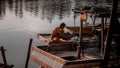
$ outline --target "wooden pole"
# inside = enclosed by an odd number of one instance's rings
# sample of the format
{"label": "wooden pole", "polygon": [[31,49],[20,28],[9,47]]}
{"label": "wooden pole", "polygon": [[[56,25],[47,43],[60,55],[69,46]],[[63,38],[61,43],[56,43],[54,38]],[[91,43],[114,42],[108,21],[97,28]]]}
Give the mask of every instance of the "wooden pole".
{"label": "wooden pole", "polygon": [[113,34],[113,31],[115,27],[115,21],[117,17],[117,11],[119,0],[113,0],[113,6],[111,16],[110,23],[107,36],[106,40],[106,44],[105,45],[103,59],[102,66],[103,68],[107,68],[109,59],[111,46]]}
{"label": "wooden pole", "polygon": [[80,38],[80,43],[82,40],[82,31],[83,21],[81,19],[80,26],[79,36]]}
{"label": "wooden pole", "polygon": [[7,68],[7,63],[6,58],[4,50],[5,52],[5,50],[3,46],[1,46],[1,51],[4,64],[4,68]]}
{"label": "wooden pole", "polygon": [[76,33],[75,28],[75,10],[74,13],[74,37],[75,35],[75,31]]}
{"label": "wooden pole", "polygon": [[101,27],[101,56],[104,50],[104,17],[102,17],[101,22],[102,22]]}
{"label": "wooden pole", "polygon": [[81,49],[80,46],[77,46],[77,58],[80,59],[81,57],[81,53],[80,55],[81,51],[80,53]]}
{"label": "wooden pole", "polygon": [[86,16],[85,25],[86,28],[87,26],[87,21],[88,17],[87,14],[88,16],[87,12],[85,12]]}
{"label": "wooden pole", "polygon": [[80,26],[80,35],[79,33],[80,39],[80,48],[81,52],[80,50],[81,53],[79,53],[83,56],[81,57],[84,57],[84,48],[83,39],[83,35],[82,37],[83,33],[82,34],[83,26],[83,21],[81,19]]}
{"label": "wooden pole", "polygon": [[30,52],[32,44],[33,39],[30,39],[28,50],[27,57],[26,61],[25,68],[28,68],[28,64],[30,56]]}
{"label": "wooden pole", "polygon": [[96,16],[95,14],[93,21],[93,31],[95,31],[95,24]]}

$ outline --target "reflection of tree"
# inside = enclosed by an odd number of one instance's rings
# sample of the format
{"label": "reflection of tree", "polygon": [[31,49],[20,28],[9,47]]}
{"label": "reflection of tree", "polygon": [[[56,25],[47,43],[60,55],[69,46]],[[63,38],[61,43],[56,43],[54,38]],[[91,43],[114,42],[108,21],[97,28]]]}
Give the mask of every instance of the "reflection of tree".
{"label": "reflection of tree", "polygon": [[[78,8],[80,8],[82,5],[82,7],[85,6],[93,6],[95,4],[103,2],[103,0],[4,0],[0,0],[0,17],[3,17],[5,15],[5,11],[6,7],[5,7],[7,4],[8,9],[14,13],[15,13],[16,16],[22,17],[23,15],[23,9],[24,9],[29,12],[31,13],[29,14],[34,14],[36,16],[41,15],[42,20],[43,19],[47,19],[51,22],[54,18],[62,19],[66,17],[69,17],[71,10],[72,6],[72,2],[74,1],[75,2],[75,6],[73,7]],[[107,1],[108,3],[108,0]]]}
{"label": "reflection of tree", "polygon": [[42,19],[47,19],[51,22],[55,17],[59,17],[57,18],[62,19],[67,16],[70,15],[71,3],[71,1],[69,0],[26,0],[25,3],[26,1],[25,7],[26,11],[28,11],[32,13],[30,14],[38,15],[41,10]]}
{"label": "reflection of tree", "polygon": [[23,8],[22,10],[23,6],[23,1],[21,0],[16,0],[15,3],[15,9],[14,9],[16,16],[22,17],[23,15]]}
{"label": "reflection of tree", "polygon": [[22,17],[23,15],[23,0],[7,0],[9,9],[10,11],[14,11],[16,15],[17,16]]}
{"label": "reflection of tree", "polygon": [[100,5],[104,6],[104,4],[109,3],[105,1],[107,0],[75,0],[75,8],[78,8],[88,6],[90,7]]}
{"label": "reflection of tree", "polygon": [[69,0],[43,0],[43,9],[44,13],[45,13],[47,14],[43,16],[47,16],[45,17],[49,20],[52,20],[54,18],[52,17],[56,17],[56,15],[60,18],[58,19],[63,19],[65,16],[70,15],[71,3],[71,1]]}
{"label": "reflection of tree", "polygon": [[39,10],[39,5],[38,0],[33,0],[35,1],[29,0],[31,1],[25,1],[25,10],[31,12],[29,13],[33,14],[37,16],[39,13],[38,14]]}
{"label": "reflection of tree", "polygon": [[0,19],[4,18],[2,17],[5,16],[5,6],[6,2],[5,4],[6,1],[4,0],[0,0]]}
{"label": "reflection of tree", "polygon": [[8,7],[10,11],[13,11],[13,0],[7,0],[8,2]]}
{"label": "reflection of tree", "polygon": [[108,4],[109,3],[112,3],[112,0],[106,0]]}

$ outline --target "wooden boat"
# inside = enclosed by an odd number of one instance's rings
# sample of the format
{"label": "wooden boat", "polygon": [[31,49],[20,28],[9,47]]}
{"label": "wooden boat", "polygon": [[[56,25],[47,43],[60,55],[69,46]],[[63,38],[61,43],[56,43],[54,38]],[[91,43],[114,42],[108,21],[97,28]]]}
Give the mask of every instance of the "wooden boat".
{"label": "wooden boat", "polygon": [[64,44],[62,45],[68,44],[72,44],[74,42],[68,41],[62,40],[62,39],[58,42],[52,42],[50,38],[50,35],[47,35],[46,37],[42,34],[37,34],[37,38],[41,41],[45,43],[47,44],[45,45],[53,45]]}
{"label": "wooden boat", "polygon": [[[79,50],[77,50],[76,46],[74,51],[73,49],[72,51],[72,46],[70,45],[60,45],[62,46],[57,46],[51,47],[49,51],[46,51],[47,46],[40,46],[36,47],[34,46],[33,45],[31,54],[30,59],[35,62],[42,67],[47,68],[57,68],[55,67],[60,68],[90,68],[97,67],[101,67],[101,65],[103,61],[102,57],[100,55],[100,51],[94,49],[94,48],[92,49],[94,52],[95,50],[97,55],[93,54],[85,53],[84,57],[78,55]],[[112,57],[112,59],[111,57],[108,65],[110,68],[112,65],[116,65],[116,66],[120,64],[120,60],[119,56],[117,60],[114,60],[116,59]],[[89,52],[91,50],[88,51]]]}
{"label": "wooden boat", "polygon": [[[47,45],[41,46],[35,46],[31,47],[31,52],[30,59],[35,62],[39,65],[39,68],[67,68],[110,68],[115,67],[119,68],[120,66],[120,55],[119,50],[120,48],[117,49],[118,54],[116,55],[111,55],[111,52],[112,38],[113,40],[112,36],[114,36],[113,31],[112,33],[111,29],[115,28],[115,23],[114,23],[117,17],[116,18],[117,14],[117,10],[118,2],[117,0],[116,1],[114,0],[113,3],[113,7],[111,17],[110,24],[108,30],[109,31],[106,38],[107,39],[105,44],[103,44],[104,43],[103,36],[102,39],[102,44],[100,45],[104,45],[105,45],[104,49],[102,53],[98,49],[94,47],[90,48],[90,50],[86,50],[84,53],[84,56],[81,55],[81,51],[82,47],[81,48],[81,43],[80,41],[80,45],[74,45],[74,49],[72,49],[72,45],[55,45],[50,48],[49,51],[46,51]],[[117,36],[118,38],[118,35],[120,40],[120,36],[118,32]],[[117,46],[119,45],[118,43]]]}

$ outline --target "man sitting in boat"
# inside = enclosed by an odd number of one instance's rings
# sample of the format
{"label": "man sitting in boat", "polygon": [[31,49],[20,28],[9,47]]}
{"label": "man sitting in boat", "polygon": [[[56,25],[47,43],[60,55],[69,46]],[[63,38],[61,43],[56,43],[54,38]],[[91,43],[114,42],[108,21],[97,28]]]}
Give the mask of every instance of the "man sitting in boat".
{"label": "man sitting in boat", "polygon": [[[61,23],[59,27],[56,27],[53,31],[51,35],[51,38],[52,42],[57,42],[61,40],[59,39],[67,40],[71,39],[73,36],[73,31],[64,27],[66,27],[66,24],[65,23]],[[66,32],[66,30],[67,30],[67,31]]]}

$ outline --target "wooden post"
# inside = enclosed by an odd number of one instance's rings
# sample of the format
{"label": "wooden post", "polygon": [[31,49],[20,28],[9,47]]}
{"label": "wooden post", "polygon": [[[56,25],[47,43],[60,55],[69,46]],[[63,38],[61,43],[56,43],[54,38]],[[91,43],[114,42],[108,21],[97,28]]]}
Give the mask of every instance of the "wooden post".
{"label": "wooden post", "polygon": [[104,17],[102,17],[101,22],[102,22],[101,25],[101,56],[104,50]]}
{"label": "wooden post", "polygon": [[30,39],[28,50],[27,57],[26,61],[25,68],[28,68],[28,64],[30,56],[30,52],[32,44],[33,39]]}
{"label": "wooden post", "polygon": [[96,13],[94,13],[94,19],[91,14],[91,17],[93,26],[92,27],[93,32],[95,29],[95,23],[96,17]]}
{"label": "wooden post", "polygon": [[1,51],[4,64],[4,68],[7,68],[7,63],[6,58],[4,50],[5,52],[5,50],[3,46],[1,46]]}
{"label": "wooden post", "polygon": [[93,21],[93,31],[95,31],[95,24],[96,16],[95,14]]}
{"label": "wooden post", "polygon": [[[74,12],[74,30],[73,28],[74,34],[73,35],[74,37],[76,33],[75,28],[75,23],[76,25],[75,18],[75,10]],[[74,39],[74,41],[75,41],[75,40]]]}
{"label": "wooden post", "polygon": [[86,28],[87,26],[87,18],[88,20],[87,14],[88,16],[87,12],[85,12],[86,16],[85,25]]}
{"label": "wooden post", "polygon": [[[81,44],[83,40],[82,39],[82,32],[83,22],[80,18],[80,25],[79,38],[80,42],[78,43],[81,45],[78,45],[82,47],[84,45]],[[83,52],[85,50],[81,49],[80,48],[81,51],[79,52],[82,52],[81,54],[83,55]]]}
{"label": "wooden post", "polygon": [[107,16],[105,19],[104,27],[106,27],[107,22],[108,24],[107,20]]}
{"label": "wooden post", "polygon": [[77,46],[77,58],[80,59],[81,57],[81,53],[80,55],[81,51],[80,46]]}
{"label": "wooden post", "polygon": [[107,68],[109,59],[111,46],[113,34],[113,31],[115,27],[115,21],[117,17],[117,12],[119,0],[113,0],[113,4],[111,16],[110,23],[107,36],[106,41],[106,42],[104,50],[103,60],[102,64],[103,68]]}
{"label": "wooden post", "polygon": [[80,29],[79,34],[80,44],[82,40],[82,32],[83,22],[80,18]]}

